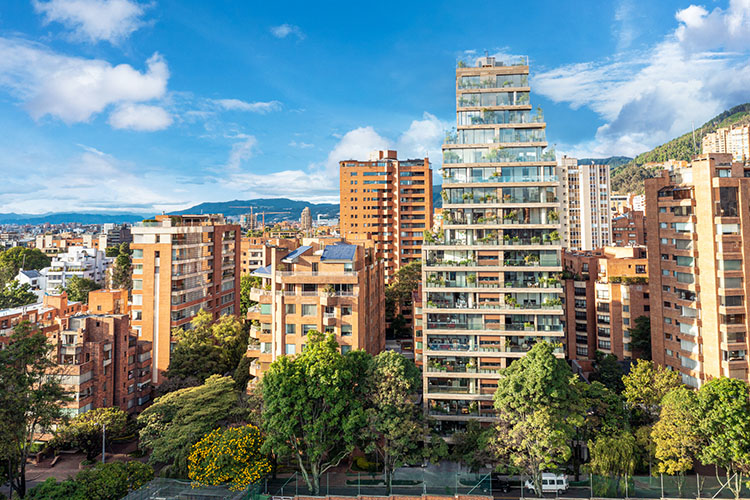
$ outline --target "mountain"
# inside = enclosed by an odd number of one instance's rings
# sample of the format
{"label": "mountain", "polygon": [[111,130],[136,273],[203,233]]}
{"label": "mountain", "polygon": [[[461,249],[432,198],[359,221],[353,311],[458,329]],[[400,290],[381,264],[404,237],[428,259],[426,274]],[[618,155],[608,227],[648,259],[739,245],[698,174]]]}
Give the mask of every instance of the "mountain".
{"label": "mountain", "polygon": [[441,194],[442,186],[440,185],[433,185],[433,209],[441,208],[442,206],[442,199]]}
{"label": "mountain", "polygon": [[323,203],[318,204],[302,201],[283,198],[272,198],[270,199],[236,200],[224,202],[208,202],[199,204],[184,210],[170,213],[177,215],[188,214],[198,214],[221,213],[225,215],[239,216],[250,212],[250,207],[253,207],[253,214],[259,214],[263,212],[286,212],[279,214],[267,214],[265,218],[266,223],[287,220],[299,220],[302,210],[306,207],[310,208],[311,214],[314,220],[319,214],[327,218],[339,217],[339,204]]}
{"label": "mountain", "polygon": [[52,224],[74,223],[85,224],[126,223],[132,223],[143,220],[145,216],[131,213],[85,213],[67,212],[65,213],[29,214],[6,213],[0,214],[0,224],[35,225],[47,223]]}
{"label": "mountain", "polygon": [[631,192],[641,194],[644,190],[643,180],[657,175],[660,169],[659,167],[651,168],[644,166],[645,163],[666,161],[670,159],[690,161],[694,153],[700,153],[701,141],[705,135],[719,128],[737,124],[750,123],[750,103],[746,103],[734,107],[721,113],[695,130],[695,146],[694,148],[692,131],[637,156],[626,164],[616,168],[612,171],[611,182],[612,191],[620,193],[627,193]]}
{"label": "mountain", "polygon": [[612,156],[605,158],[586,158],[578,159],[578,165],[594,164],[599,165],[608,165],[611,169],[616,168],[624,165],[632,161],[634,158],[623,156]]}

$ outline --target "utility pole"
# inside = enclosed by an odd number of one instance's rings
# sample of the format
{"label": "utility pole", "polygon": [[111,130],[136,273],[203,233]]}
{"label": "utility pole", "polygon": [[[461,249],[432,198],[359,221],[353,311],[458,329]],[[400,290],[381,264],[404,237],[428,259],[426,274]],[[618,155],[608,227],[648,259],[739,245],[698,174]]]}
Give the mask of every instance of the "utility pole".
{"label": "utility pole", "polygon": [[102,463],[105,463],[105,444],[106,428],[106,424],[102,423],[102,428],[103,432],[102,437]]}

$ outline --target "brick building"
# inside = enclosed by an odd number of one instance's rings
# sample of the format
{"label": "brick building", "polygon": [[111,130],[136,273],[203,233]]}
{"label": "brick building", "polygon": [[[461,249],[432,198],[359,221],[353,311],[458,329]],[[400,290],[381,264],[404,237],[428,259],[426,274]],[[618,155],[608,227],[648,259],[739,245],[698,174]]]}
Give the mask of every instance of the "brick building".
{"label": "brick building", "polygon": [[154,360],[152,367],[154,382],[160,383],[168,366],[173,343],[171,335],[172,329],[188,325],[201,308],[212,314],[214,320],[225,314],[238,314],[240,301],[240,226],[226,223],[222,215],[191,215],[173,216],[161,215],[154,220],[144,221],[132,227],[133,241],[133,275],[132,308],[133,325],[141,339],[152,341]]}
{"label": "brick building", "polygon": [[620,247],[631,246],[645,246],[647,242],[645,214],[641,211],[630,210],[620,215],[615,215],[612,219],[612,245]]}
{"label": "brick building", "polygon": [[251,290],[250,298],[259,304],[248,312],[247,318],[253,323],[250,330],[251,344],[248,355],[257,358],[251,367],[251,374],[261,376],[271,362],[284,355],[295,355],[303,350],[308,330],[314,330],[335,334],[343,352],[359,348],[373,354],[379,353],[385,347],[384,328],[384,285],[383,262],[376,258],[373,245],[355,245],[344,242],[324,242],[314,239],[305,239],[302,245],[292,250],[274,246],[270,247],[271,257],[270,264],[254,271],[252,275],[263,279],[264,288]]}

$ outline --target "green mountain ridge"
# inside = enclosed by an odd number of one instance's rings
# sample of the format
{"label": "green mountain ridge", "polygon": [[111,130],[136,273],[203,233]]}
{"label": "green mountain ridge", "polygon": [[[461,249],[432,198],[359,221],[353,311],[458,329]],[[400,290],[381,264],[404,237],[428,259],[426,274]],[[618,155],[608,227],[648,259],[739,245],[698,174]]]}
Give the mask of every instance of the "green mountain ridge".
{"label": "green mountain ridge", "polygon": [[[661,162],[669,160],[690,161],[694,153],[693,138],[692,132],[688,132],[647,152],[638,155],[629,162],[625,164],[614,168],[611,173],[611,187],[613,192],[622,194],[631,193],[642,194],[644,190],[644,180],[658,175],[660,168],[650,168],[643,165],[650,162]],[[701,141],[705,135],[719,128],[737,124],[750,123],[750,103],[744,103],[721,113],[695,130],[695,154],[700,153]]]}
{"label": "green mountain ridge", "polygon": [[584,158],[578,159],[578,165],[594,164],[599,165],[608,165],[612,169],[620,167],[634,160],[633,158],[624,156],[612,156],[605,158]]}

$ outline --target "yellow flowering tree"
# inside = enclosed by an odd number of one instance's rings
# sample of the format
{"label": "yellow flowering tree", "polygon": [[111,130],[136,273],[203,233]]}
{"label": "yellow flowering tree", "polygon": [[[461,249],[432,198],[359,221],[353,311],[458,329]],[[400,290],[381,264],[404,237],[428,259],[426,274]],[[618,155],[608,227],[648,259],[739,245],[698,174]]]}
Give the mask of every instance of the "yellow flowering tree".
{"label": "yellow flowering tree", "polygon": [[221,485],[228,484],[232,490],[239,491],[260,480],[271,471],[271,463],[260,453],[263,442],[260,431],[255,425],[244,425],[246,426],[223,429],[218,428],[207,434],[192,447],[191,453],[188,458],[188,474],[190,479],[202,485]]}

